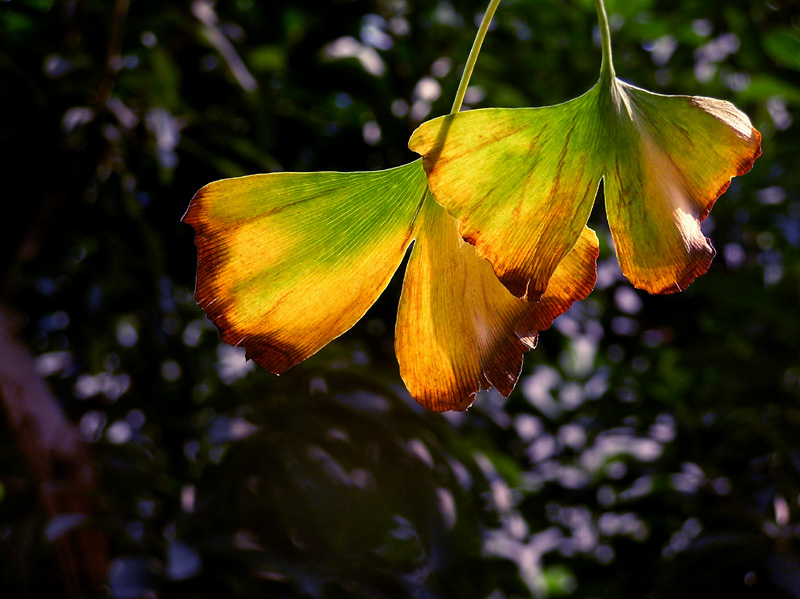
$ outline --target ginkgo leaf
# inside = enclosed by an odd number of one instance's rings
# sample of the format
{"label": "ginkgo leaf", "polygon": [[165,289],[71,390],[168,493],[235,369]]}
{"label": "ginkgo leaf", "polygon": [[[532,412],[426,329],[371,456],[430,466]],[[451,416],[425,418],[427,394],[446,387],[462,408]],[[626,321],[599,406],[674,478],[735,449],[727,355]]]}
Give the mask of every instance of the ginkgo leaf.
{"label": "ginkgo leaf", "polygon": [[536,301],[542,296],[556,267],[573,247],[588,219],[600,179],[600,160],[591,152],[600,135],[599,127],[585,121],[593,98],[588,94],[562,105],[537,109],[496,109],[474,110],[435,119],[420,126],[411,137],[408,147],[422,155],[430,187],[437,201],[457,219],[461,236],[475,247],[479,256],[488,259],[500,280],[514,295]]}
{"label": "ginkgo leaf", "polygon": [[760,136],[743,113],[727,102],[708,98],[657,95],[624,83],[613,76],[604,76],[589,92],[574,100],[552,107],[513,109],[481,109],[443,117],[424,123],[413,134],[408,147],[421,154],[432,192],[438,202],[457,220],[462,237],[474,245],[479,256],[488,258],[501,282],[515,295],[535,299],[543,294],[558,263],[572,249],[591,211],[599,184],[603,179],[607,213],[621,269],[634,285],[653,293],[678,292],[707,270],[715,251],[701,231],[700,224],[734,176],[746,173],[760,154]]}
{"label": "ginkgo leaf", "polygon": [[558,266],[546,292],[538,303],[514,297],[500,284],[488,262],[476,256],[475,249],[460,239],[455,221],[428,195],[416,224],[416,239],[405,277],[396,326],[396,349],[401,375],[411,395],[424,406],[433,410],[466,409],[473,401],[478,390],[494,387],[506,397],[512,391],[520,374],[524,353],[536,345],[538,333],[546,328],[576,300],[584,299],[592,290],[596,280],[597,236],[586,227],[574,248]]}
{"label": "ginkgo leaf", "polygon": [[195,227],[198,252],[196,300],[220,331],[223,341],[246,349],[246,355],[271,372],[279,374],[316,352],[355,324],[380,295],[401,262],[412,239],[414,221],[427,192],[426,178],[418,162],[385,171],[346,173],[271,173],[217,181],[202,188],[194,197],[183,220]]}
{"label": "ginkgo leaf", "polygon": [[604,186],[607,216],[622,271],[634,285],[654,293],[670,293],[683,290],[696,278],[708,271],[715,249],[699,228],[715,202],[727,189],[733,177],[747,173],[761,152],[760,133],[753,128],[748,117],[728,102],[704,97],[662,96],[618,81],[621,107],[618,119],[621,139],[628,139],[625,145],[620,144],[604,171]]}

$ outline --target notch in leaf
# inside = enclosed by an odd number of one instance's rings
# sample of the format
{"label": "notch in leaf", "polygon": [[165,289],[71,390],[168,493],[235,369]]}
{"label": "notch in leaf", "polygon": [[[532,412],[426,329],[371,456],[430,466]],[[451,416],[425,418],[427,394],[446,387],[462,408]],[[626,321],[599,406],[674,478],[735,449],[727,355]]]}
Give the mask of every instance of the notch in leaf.
{"label": "notch in leaf", "polygon": [[595,0],[603,41],[603,58],[599,82],[581,97],[556,106],[518,109],[484,109],[449,115],[424,123],[413,134],[408,147],[422,155],[430,187],[436,199],[458,222],[461,236],[475,246],[478,255],[488,259],[503,284],[515,295],[536,301],[543,295],[560,261],[573,247],[589,217],[599,185],[603,178],[607,214],[621,270],[635,286],[655,294],[681,291],[707,270],[716,251],[699,227],[733,177],[747,173],[760,153],[761,137],[744,114],[728,102],[709,98],[658,95],[617,80],[611,60],[610,35],[603,0]]}

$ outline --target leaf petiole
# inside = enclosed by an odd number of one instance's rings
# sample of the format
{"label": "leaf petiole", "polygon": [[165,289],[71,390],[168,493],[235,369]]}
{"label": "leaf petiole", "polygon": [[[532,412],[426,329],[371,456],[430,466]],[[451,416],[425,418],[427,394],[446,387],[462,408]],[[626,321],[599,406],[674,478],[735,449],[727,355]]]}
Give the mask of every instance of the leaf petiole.
{"label": "leaf petiole", "polygon": [[459,112],[461,108],[475,64],[481,49],[482,44],[492,20],[494,14],[501,0],[490,0],[490,3],[484,15],[469,55],[464,69],[450,114],[455,114]]}
{"label": "leaf petiole", "polygon": [[603,0],[595,0],[594,2],[598,18],[602,45],[601,80],[610,83],[615,79],[615,73],[612,60],[611,40],[609,24],[605,7]]}

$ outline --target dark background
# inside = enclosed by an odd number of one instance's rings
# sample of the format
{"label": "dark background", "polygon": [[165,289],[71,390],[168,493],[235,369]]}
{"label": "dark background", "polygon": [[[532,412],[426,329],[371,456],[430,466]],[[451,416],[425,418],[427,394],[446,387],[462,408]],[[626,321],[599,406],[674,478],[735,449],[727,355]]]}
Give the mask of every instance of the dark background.
{"label": "dark background", "polygon": [[[655,297],[633,290],[619,274],[599,200],[591,224],[602,238],[597,289],[541,336],[511,397],[482,393],[469,413],[438,415],[421,410],[403,389],[393,351],[393,329],[402,273],[357,327],[279,379],[245,363],[240,352],[223,345],[192,299],[196,260],[192,229],[179,221],[195,190],[218,178],[275,170],[366,170],[399,165],[413,158],[405,143],[420,121],[448,112],[485,1],[385,0],[8,1],[0,3],[0,92],[3,189],[0,222],[0,380],[0,594],[4,597],[361,597],[800,598],[800,10],[792,0],[634,0],[609,2],[617,76],[655,92],[725,97],[747,112],[763,136],[763,154],[749,175],[735,179],[703,226],[719,252],[708,274],[676,296]],[[547,105],[574,98],[596,82],[600,61],[596,20],[591,0],[505,0],[485,44],[466,103],[470,107]]]}

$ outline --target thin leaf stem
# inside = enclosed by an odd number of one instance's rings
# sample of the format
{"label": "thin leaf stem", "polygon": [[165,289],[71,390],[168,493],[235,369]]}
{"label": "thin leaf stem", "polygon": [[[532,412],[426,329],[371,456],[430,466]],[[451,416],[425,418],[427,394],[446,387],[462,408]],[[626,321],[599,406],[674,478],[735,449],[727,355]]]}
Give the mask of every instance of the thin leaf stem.
{"label": "thin leaf stem", "polygon": [[461,108],[475,64],[481,49],[482,44],[492,20],[494,14],[501,0],[490,0],[489,5],[484,15],[466,63],[451,111],[451,115],[459,112]]}
{"label": "thin leaf stem", "polygon": [[611,39],[609,23],[605,7],[603,0],[595,0],[594,2],[598,18],[602,44],[601,80],[607,81],[609,83],[613,81],[615,77],[615,73],[612,60]]}

